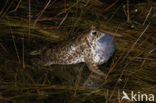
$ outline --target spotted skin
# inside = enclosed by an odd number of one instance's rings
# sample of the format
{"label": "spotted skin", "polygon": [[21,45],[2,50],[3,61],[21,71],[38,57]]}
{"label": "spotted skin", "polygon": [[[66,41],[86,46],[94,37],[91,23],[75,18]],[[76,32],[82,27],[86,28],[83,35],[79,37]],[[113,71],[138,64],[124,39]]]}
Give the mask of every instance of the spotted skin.
{"label": "spotted skin", "polygon": [[[104,76],[104,74],[97,66],[108,61],[108,59],[112,56],[115,47],[113,37],[109,34],[104,33],[97,31],[95,27],[93,26],[92,26],[89,31],[89,32],[81,34],[75,39],[73,39],[64,43],[65,44],[52,48],[51,48],[40,54],[40,58],[37,63],[38,65],[49,66],[53,64],[63,64],[65,65],[70,64],[74,64],[84,62],[86,63],[90,71],[91,71],[100,76]],[[34,62],[36,61],[31,61]]]}

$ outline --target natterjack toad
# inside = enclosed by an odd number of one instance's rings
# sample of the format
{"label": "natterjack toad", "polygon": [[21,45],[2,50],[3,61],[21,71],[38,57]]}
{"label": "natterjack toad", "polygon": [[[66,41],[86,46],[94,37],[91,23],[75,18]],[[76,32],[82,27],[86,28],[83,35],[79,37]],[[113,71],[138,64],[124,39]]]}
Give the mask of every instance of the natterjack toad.
{"label": "natterjack toad", "polygon": [[[37,63],[39,65],[45,66],[49,66],[53,64],[63,64],[65,65],[70,64],[74,64],[78,63],[85,62],[90,70],[91,71],[96,74],[100,76],[104,76],[104,73],[98,68],[98,64],[99,65],[108,61],[108,60],[112,55],[115,49],[115,46],[113,36],[109,34],[98,31],[96,29],[93,25],[88,32],[80,35],[78,37],[67,42],[66,42],[62,45],[51,48],[40,54],[40,58]],[[33,54],[33,53],[34,52],[30,53]]]}

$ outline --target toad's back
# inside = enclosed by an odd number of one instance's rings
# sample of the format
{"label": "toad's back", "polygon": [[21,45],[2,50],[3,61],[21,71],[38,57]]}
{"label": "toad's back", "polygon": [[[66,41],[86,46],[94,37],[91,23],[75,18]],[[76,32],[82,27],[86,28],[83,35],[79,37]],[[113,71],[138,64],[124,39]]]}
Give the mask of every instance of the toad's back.
{"label": "toad's back", "polygon": [[82,62],[86,62],[84,61],[84,57],[85,49],[89,47],[87,47],[86,35],[80,35],[82,36],[75,39],[68,41],[63,44],[59,46],[57,46],[53,48],[51,48],[45,51],[41,57],[41,64],[44,64],[42,65],[47,66],[53,64],[74,64]]}

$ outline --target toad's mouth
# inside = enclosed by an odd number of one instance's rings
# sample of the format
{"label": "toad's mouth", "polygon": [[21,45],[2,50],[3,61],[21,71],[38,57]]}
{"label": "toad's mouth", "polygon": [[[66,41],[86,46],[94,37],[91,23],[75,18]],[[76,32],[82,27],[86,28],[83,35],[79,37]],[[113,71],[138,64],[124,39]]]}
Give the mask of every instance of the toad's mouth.
{"label": "toad's mouth", "polygon": [[105,34],[106,33],[99,33],[95,40],[97,42],[102,38],[104,38]]}

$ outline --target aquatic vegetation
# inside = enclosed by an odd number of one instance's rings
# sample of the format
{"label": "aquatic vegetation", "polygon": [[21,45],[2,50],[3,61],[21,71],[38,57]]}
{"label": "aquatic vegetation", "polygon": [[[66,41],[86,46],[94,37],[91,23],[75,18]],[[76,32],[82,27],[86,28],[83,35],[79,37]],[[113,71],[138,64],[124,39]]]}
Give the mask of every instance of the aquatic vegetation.
{"label": "aquatic vegetation", "polygon": [[[140,91],[147,94],[156,93],[155,79],[156,68],[156,39],[155,32],[156,34],[155,25],[155,9],[151,0],[147,2],[139,2],[136,4],[132,2],[126,3],[119,0],[115,0],[115,2],[106,2],[99,0],[46,0],[5,0],[0,3],[0,101],[23,102],[23,103],[32,101],[45,102],[51,101],[55,102],[76,103],[84,103],[88,102],[95,103],[95,102],[99,103],[104,102],[108,103],[108,101],[119,97],[123,90],[129,93],[132,91]],[[110,33],[113,35],[119,35],[115,38],[116,48],[115,53],[109,62],[100,66],[101,70],[107,73],[107,78],[103,80],[99,88],[93,89],[89,89],[85,86],[92,74],[88,71],[87,66],[80,64],[65,66],[55,65],[48,67],[33,66],[30,62],[31,57],[28,55],[30,51],[41,48],[47,47],[51,47],[76,36],[83,32],[87,31],[91,25],[95,25],[100,31]],[[138,12],[134,12],[137,8]]]}

